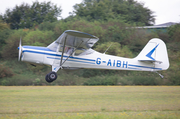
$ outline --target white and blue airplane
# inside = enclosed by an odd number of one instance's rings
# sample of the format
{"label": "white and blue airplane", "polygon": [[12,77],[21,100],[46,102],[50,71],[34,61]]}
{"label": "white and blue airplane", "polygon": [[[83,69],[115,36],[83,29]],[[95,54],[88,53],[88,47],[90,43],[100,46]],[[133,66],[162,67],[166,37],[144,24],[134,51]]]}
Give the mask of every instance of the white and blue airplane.
{"label": "white and blue airplane", "polygon": [[[21,41],[20,39],[19,48],[19,55],[18,60],[39,64],[50,65],[52,66],[52,72],[48,73],[45,78],[48,83],[52,82],[57,79],[57,71],[60,69],[97,69],[120,70],[126,70],[145,71],[158,72],[156,71],[167,70],[169,67],[169,62],[166,45],[163,41],[157,38],[154,38],[150,40],[136,58],[127,58],[109,55],[108,55],[104,53],[100,53],[90,48],[100,39],[95,36],[90,34],[78,31],[72,30],[66,30],[59,38],[48,46],[47,47],[27,46],[21,46]],[[162,74],[157,73],[162,77],[163,78]]]}

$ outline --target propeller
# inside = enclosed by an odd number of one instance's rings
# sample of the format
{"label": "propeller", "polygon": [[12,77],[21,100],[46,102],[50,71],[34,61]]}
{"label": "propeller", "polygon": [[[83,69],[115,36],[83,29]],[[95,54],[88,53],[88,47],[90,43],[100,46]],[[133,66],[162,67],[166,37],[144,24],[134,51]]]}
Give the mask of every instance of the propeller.
{"label": "propeller", "polygon": [[21,38],[20,37],[19,48],[19,54],[18,61],[22,60],[21,59],[22,51],[21,41]]}

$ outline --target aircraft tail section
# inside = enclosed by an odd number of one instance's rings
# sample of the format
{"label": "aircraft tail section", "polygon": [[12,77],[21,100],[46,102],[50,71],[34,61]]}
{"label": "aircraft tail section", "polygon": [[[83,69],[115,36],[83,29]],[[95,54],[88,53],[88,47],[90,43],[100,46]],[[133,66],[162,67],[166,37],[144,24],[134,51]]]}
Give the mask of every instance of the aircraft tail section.
{"label": "aircraft tail section", "polygon": [[163,69],[161,70],[167,70],[169,67],[169,62],[167,50],[165,43],[160,39],[156,38],[154,38],[150,40],[139,54],[135,59],[141,62],[148,63],[153,63],[155,68],[156,67]]}

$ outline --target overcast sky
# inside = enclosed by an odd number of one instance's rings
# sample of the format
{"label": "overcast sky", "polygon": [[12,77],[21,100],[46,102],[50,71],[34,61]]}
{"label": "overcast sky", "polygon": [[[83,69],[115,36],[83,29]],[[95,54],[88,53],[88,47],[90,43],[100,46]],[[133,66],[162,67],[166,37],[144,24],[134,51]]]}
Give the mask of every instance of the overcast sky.
{"label": "overcast sky", "polygon": [[[153,10],[156,19],[156,23],[154,24],[160,24],[168,22],[180,22],[180,0],[136,0],[136,1],[144,3],[144,6],[149,8],[152,12]],[[64,19],[65,18],[70,15],[68,13],[73,11],[73,5],[77,4],[75,3],[80,3],[83,1],[81,0],[37,0],[40,2],[46,1],[50,1],[58,6],[61,6],[62,10],[63,10],[61,15]],[[35,0],[0,0],[0,14],[4,14],[6,9],[9,8],[14,8],[16,4],[17,5],[21,5],[24,1],[24,3],[32,4],[33,1],[37,1]]]}

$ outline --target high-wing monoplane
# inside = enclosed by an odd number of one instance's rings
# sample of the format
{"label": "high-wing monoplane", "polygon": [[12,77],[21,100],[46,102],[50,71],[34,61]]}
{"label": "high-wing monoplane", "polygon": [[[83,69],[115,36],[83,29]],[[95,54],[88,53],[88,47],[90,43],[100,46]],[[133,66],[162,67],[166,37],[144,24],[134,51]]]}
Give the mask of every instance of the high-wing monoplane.
{"label": "high-wing monoplane", "polygon": [[[155,72],[163,70],[167,70],[169,67],[169,61],[166,47],[165,43],[161,40],[157,38],[154,38],[150,40],[136,58],[127,58],[109,55],[108,55],[104,53],[100,53],[90,48],[100,39],[95,36],[87,33],[73,30],[66,30],[60,37],[48,46],[47,47],[27,46],[21,46],[21,41],[20,39],[19,48],[19,55],[18,60],[34,63],[40,64],[51,65],[52,67],[52,72],[48,73],[45,78],[48,83],[52,82],[57,79],[57,71],[61,69],[84,69],[82,68],[91,69],[97,69],[120,70],[125,70],[146,71],[150,71]],[[161,77],[163,77],[162,75],[158,73]]]}

